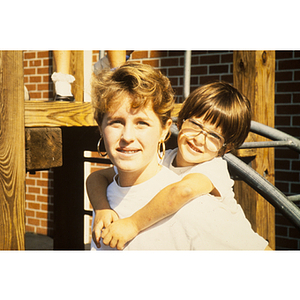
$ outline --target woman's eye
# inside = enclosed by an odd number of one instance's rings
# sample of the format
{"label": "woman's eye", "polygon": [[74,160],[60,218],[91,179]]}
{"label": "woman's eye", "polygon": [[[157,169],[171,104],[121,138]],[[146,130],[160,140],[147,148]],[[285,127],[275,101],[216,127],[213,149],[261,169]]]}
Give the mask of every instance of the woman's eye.
{"label": "woman's eye", "polygon": [[123,123],[119,120],[112,120],[107,124],[112,126],[113,125],[115,125],[121,124]]}
{"label": "woman's eye", "polygon": [[147,122],[143,121],[139,121],[138,124],[140,126],[149,126],[149,124]]}

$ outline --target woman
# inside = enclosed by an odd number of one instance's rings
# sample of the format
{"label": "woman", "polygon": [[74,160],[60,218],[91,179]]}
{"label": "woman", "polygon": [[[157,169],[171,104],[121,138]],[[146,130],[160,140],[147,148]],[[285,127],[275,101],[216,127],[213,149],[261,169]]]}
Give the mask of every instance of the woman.
{"label": "woman", "polygon": [[[107,153],[115,166],[117,175],[106,191],[110,206],[118,215],[112,216],[112,219],[128,217],[145,205],[165,186],[180,180],[173,172],[159,164],[157,154],[160,155],[160,148],[167,136],[172,122],[170,116],[174,101],[172,88],[167,78],[149,66],[129,63],[124,65],[115,71],[105,71],[95,78],[93,85],[93,98],[95,109],[95,118],[99,126],[101,138],[104,142]],[[143,249],[147,250],[158,249],[162,250],[217,249],[236,249],[237,240],[245,240],[255,249],[264,249],[268,243],[253,232],[250,226],[247,230],[239,230],[238,222],[247,222],[242,211],[232,214],[229,209],[220,205],[215,197],[206,195],[195,199],[186,205],[175,214],[161,221],[142,232],[127,245],[126,250]],[[92,250],[97,248],[92,241]],[[111,249],[103,245],[100,249]]]}

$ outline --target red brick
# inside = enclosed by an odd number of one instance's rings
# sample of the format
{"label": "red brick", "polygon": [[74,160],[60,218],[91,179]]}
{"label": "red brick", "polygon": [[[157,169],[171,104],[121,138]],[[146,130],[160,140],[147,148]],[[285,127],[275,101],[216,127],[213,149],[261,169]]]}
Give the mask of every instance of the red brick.
{"label": "red brick", "polygon": [[287,71],[285,72],[275,72],[275,79],[276,83],[278,81],[291,81],[293,77],[293,72],[291,71]]}
{"label": "red brick", "polygon": [[28,192],[31,193],[40,194],[40,188],[38,187],[31,187],[31,185],[28,189]]}
{"label": "red brick", "polygon": [[39,58],[44,58],[49,57],[49,51],[38,51],[37,56]]}
{"label": "red brick", "polygon": [[43,62],[43,66],[50,66],[51,62],[52,62],[52,58],[51,60],[49,59],[44,59]]}
{"label": "red brick", "polygon": [[293,51],[276,51],[275,54],[276,59],[280,60],[279,59],[293,58]]}
{"label": "red brick", "polygon": [[168,71],[168,75],[171,76],[182,76],[184,72],[184,69],[179,67],[180,68],[170,68]]}
{"label": "red brick", "polygon": [[25,198],[27,200],[35,201],[36,199],[36,195],[34,195],[26,193]]}
{"label": "red brick", "polygon": [[280,248],[291,249],[291,250],[293,249],[297,249],[298,245],[298,244],[297,240],[288,239],[288,238],[277,237],[276,240],[276,247]]}
{"label": "red brick", "polygon": [[228,65],[218,65],[214,66],[209,66],[209,74],[213,74],[228,73]]}
{"label": "red brick", "polygon": [[40,224],[40,220],[33,218],[28,218],[28,219],[27,223],[31,225],[39,226]]}
{"label": "red brick", "polygon": [[32,91],[36,90],[36,84],[26,84],[26,89],[27,87],[28,91]]}
{"label": "red brick", "polygon": [[280,103],[280,104],[287,103],[291,103],[291,94],[275,94],[275,104]]}
{"label": "red brick", "polygon": [[201,76],[200,79],[200,84],[205,84],[215,81],[219,80],[219,76]]}
{"label": "red brick", "polygon": [[26,53],[25,51],[24,55],[24,59],[32,59],[36,58],[36,53],[34,52],[27,53],[29,52]]}
{"label": "red brick", "polygon": [[291,122],[291,117],[289,116],[276,116],[275,118],[275,122],[276,126],[290,126]]}
{"label": "red brick", "polygon": [[168,66],[175,67],[179,65],[179,61],[178,58],[164,58],[162,59],[161,60],[161,66],[165,67]]}
{"label": "red brick", "polygon": [[291,115],[296,114],[300,114],[300,103],[299,105],[295,104],[296,105],[277,105],[276,110],[276,111],[278,115],[287,114]]}
{"label": "red brick", "polygon": [[40,208],[40,204],[38,203],[29,202],[28,204],[28,208],[31,209],[39,210]]}
{"label": "red brick", "polygon": [[287,82],[283,83],[277,83],[277,92],[299,92],[300,90],[300,82]]}
{"label": "red brick", "polygon": [[48,196],[46,196],[38,195],[37,197],[37,201],[42,202],[48,202]]}
{"label": "red brick", "polygon": [[41,93],[39,92],[32,92],[34,93],[30,93],[31,100],[32,99],[41,99]]}
{"label": "red brick", "polygon": [[29,64],[30,67],[37,67],[41,66],[41,60],[32,60],[34,61],[30,61]]}
{"label": "red brick", "polygon": [[300,59],[293,59],[291,60],[287,60],[279,61],[278,64],[278,69],[281,70],[285,70],[290,69],[288,70],[300,69]]}
{"label": "red brick", "polygon": [[179,56],[183,56],[184,58],[185,51],[171,50],[169,51],[168,52],[170,57]]}
{"label": "red brick", "polygon": [[37,180],[37,184],[38,186],[42,186],[45,187],[46,186],[47,188],[48,184],[48,181],[46,180]]}
{"label": "red brick", "polygon": [[47,235],[47,229],[46,228],[42,228],[38,227],[36,230],[37,235],[38,234]]}
{"label": "red brick", "polygon": [[48,85],[46,84],[38,84],[38,89],[39,91],[44,90],[48,90]]}
{"label": "red brick", "polygon": [[46,220],[41,220],[41,226],[43,227],[47,227],[48,223],[48,221]]}
{"label": "red brick", "polygon": [[40,76],[30,76],[30,82],[41,82],[42,77]]}
{"label": "red brick", "polygon": [[26,179],[26,185],[34,185],[32,186],[36,185],[36,180],[35,179],[27,178]]}
{"label": "red brick", "polygon": [[36,213],[36,217],[40,219],[47,219],[48,214],[45,212],[37,211]]}
{"label": "red brick", "polygon": [[31,68],[32,69],[24,69],[24,75],[30,75],[35,74],[35,69]]}
{"label": "red brick", "polygon": [[34,217],[35,215],[35,211],[27,209],[26,210],[25,214],[27,218],[28,217]]}
{"label": "red brick", "polygon": [[148,51],[134,51],[131,56],[132,58],[133,59],[137,59],[148,58]]}
{"label": "red brick", "polygon": [[300,194],[300,186],[298,181],[296,184],[293,184],[292,182],[291,187],[291,193],[296,194]]}
{"label": "red brick", "polygon": [[221,80],[232,84],[233,82],[233,75],[232,74],[230,75],[221,75]]}
{"label": "red brick", "polygon": [[197,67],[191,67],[191,75],[200,75],[207,74],[208,70],[207,66],[199,66]]}
{"label": "red brick", "polygon": [[220,56],[218,55],[210,55],[208,56],[204,56],[200,57],[200,64],[214,64],[219,63],[220,59]]}
{"label": "red brick", "polygon": [[25,228],[26,232],[35,232],[35,227],[31,226],[30,226],[26,224]]}
{"label": "red brick", "polygon": [[155,68],[159,67],[159,61],[157,60],[146,60],[142,63],[145,64],[149,65]]}
{"label": "red brick", "polygon": [[228,63],[233,62],[233,53],[228,53],[230,54],[225,54],[221,55],[221,63]]}
{"label": "red brick", "polygon": [[150,58],[168,57],[166,56],[168,56],[168,51],[152,51],[154,50],[150,51]]}

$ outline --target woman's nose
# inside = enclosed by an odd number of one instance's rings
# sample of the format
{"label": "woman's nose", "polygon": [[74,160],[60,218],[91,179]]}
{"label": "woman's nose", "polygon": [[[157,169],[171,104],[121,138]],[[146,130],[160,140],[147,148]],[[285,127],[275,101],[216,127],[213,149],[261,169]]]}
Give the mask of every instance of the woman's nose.
{"label": "woman's nose", "polygon": [[134,130],[132,126],[128,125],[127,125],[125,126],[124,126],[121,138],[127,142],[132,142],[134,139]]}

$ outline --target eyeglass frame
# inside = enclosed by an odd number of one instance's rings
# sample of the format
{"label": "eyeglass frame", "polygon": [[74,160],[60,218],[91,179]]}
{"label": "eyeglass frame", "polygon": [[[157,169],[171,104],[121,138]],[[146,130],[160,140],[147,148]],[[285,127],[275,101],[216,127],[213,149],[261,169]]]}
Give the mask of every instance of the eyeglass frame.
{"label": "eyeglass frame", "polygon": [[195,120],[191,118],[187,118],[189,119],[183,119],[183,121],[181,127],[181,129],[185,121],[189,121],[200,127],[200,131],[196,135],[188,136],[187,135],[183,133],[186,137],[189,137],[194,138],[198,136],[202,133],[204,134],[205,138],[205,143],[206,145],[206,141],[207,135],[212,133],[221,139],[223,139],[224,143],[223,144],[218,150],[214,151],[209,149],[209,150],[214,152],[218,152],[224,147],[228,144],[225,143],[225,138],[221,135],[212,130],[208,130],[203,124],[198,121]]}

